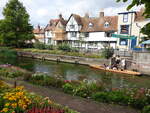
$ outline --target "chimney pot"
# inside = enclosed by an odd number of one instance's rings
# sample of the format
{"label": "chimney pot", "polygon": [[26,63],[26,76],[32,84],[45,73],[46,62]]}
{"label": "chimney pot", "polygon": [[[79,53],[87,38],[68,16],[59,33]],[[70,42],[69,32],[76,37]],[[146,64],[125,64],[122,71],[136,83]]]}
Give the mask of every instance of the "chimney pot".
{"label": "chimney pot", "polygon": [[102,18],[104,17],[104,11],[101,11],[99,15],[101,19]]}
{"label": "chimney pot", "polygon": [[86,12],[84,17],[86,18],[89,18],[89,14],[87,13]]}

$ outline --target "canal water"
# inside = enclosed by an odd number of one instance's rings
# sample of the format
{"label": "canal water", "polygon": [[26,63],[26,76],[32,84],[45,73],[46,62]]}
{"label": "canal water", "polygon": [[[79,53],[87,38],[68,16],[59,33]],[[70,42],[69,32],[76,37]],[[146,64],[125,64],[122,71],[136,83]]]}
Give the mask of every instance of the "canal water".
{"label": "canal water", "polygon": [[105,86],[111,88],[118,88],[122,87],[129,88],[133,87],[142,88],[150,88],[150,77],[146,76],[139,76],[141,77],[129,75],[116,74],[108,72],[102,71],[95,69],[93,69],[87,66],[81,65],[76,64],[64,63],[59,62],[59,63],[51,61],[43,61],[35,59],[19,57],[20,58],[12,59],[0,59],[0,64],[3,64],[8,63],[28,70],[34,72],[39,72],[46,73],[50,76],[61,77],[66,80],[75,80],[86,81],[90,82],[95,81],[99,82]]}

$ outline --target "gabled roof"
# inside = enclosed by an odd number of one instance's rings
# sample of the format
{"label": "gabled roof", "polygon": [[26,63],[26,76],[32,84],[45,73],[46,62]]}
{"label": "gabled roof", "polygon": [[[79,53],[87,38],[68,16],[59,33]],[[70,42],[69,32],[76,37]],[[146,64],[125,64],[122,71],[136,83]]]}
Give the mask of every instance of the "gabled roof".
{"label": "gabled roof", "polygon": [[[117,31],[118,23],[118,16],[110,16],[98,17],[94,18],[88,17],[82,17],[78,15],[74,14],[71,14],[71,15],[68,20],[69,21],[72,16],[73,16],[76,21],[78,24],[79,25],[83,26],[82,27],[80,31],[81,32],[98,32],[113,31]],[[105,23],[108,22],[109,24],[109,26],[107,27],[105,27]]]}
{"label": "gabled roof", "polygon": [[44,28],[40,28],[39,24],[38,27],[33,30],[33,33],[36,34],[44,34]]}
{"label": "gabled roof", "polygon": [[60,21],[56,24],[58,24],[59,22],[64,26],[66,26],[67,22],[68,21],[64,20],[64,18],[58,20]]}
{"label": "gabled roof", "polygon": [[68,23],[71,17],[75,17],[74,18],[76,21],[78,25],[82,25],[82,21],[80,16],[76,14],[71,14],[71,15],[68,20],[67,23]]}
{"label": "gabled roof", "polygon": [[[82,26],[83,24],[81,31],[82,32],[98,32],[113,31],[117,31],[118,21],[118,17],[116,16],[104,16],[103,18],[97,17],[99,18],[87,18],[83,17],[82,20]],[[105,27],[105,23],[108,22],[109,24],[109,26],[107,27]],[[89,24],[93,24],[92,28],[90,25],[89,27]]]}
{"label": "gabled roof", "polygon": [[54,30],[55,27],[59,21],[59,19],[52,19],[49,21],[49,25],[48,23],[47,26],[45,28],[46,31],[50,31]]}

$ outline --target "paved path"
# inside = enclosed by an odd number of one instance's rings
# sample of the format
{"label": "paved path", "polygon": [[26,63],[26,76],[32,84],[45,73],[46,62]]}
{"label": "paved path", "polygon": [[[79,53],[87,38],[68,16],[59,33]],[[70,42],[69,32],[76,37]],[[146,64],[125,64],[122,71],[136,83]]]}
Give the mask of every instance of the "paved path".
{"label": "paved path", "polygon": [[[26,90],[30,91],[31,92],[35,92],[37,94],[41,95],[45,97],[50,97],[50,99],[56,103],[66,106],[77,111],[81,113],[139,113],[139,111],[136,111],[136,110],[129,107],[116,105],[112,105],[103,103],[94,102],[94,101],[82,98],[73,96],[63,93],[63,92],[53,88],[47,88],[30,84],[26,82],[20,81],[18,81],[17,84],[20,85],[24,86]],[[10,84],[13,84],[14,81],[12,80],[3,80],[6,82]]]}

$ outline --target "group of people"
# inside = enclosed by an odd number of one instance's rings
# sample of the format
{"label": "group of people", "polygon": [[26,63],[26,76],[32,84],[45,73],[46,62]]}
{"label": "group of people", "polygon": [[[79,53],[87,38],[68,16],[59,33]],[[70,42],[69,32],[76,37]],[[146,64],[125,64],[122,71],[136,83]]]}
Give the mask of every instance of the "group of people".
{"label": "group of people", "polygon": [[110,61],[110,66],[103,65],[108,69],[120,70],[118,69],[122,70],[125,70],[126,68],[126,60],[123,58],[122,60],[118,54],[117,56],[114,54]]}

